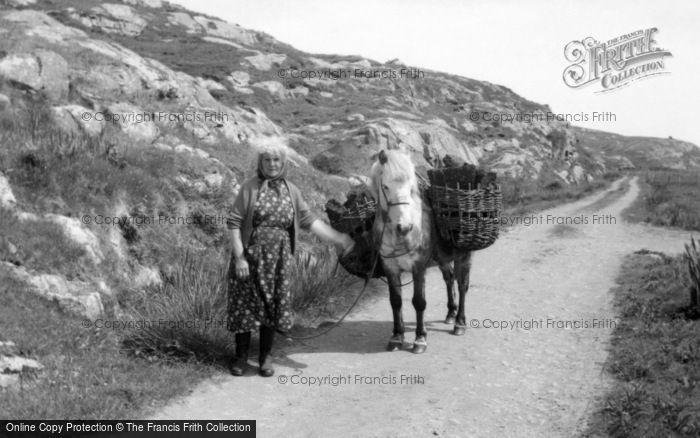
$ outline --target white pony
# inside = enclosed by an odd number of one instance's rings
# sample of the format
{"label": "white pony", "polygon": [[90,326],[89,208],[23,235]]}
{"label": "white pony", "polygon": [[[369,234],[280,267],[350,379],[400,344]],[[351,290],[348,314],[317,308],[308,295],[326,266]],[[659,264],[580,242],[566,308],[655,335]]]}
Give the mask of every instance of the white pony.
{"label": "white pony", "polygon": [[[438,263],[447,287],[448,311],[445,323],[454,324],[453,334],[462,335],[466,332],[465,299],[469,284],[469,275],[471,264],[471,251],[457,250],[441,241],[436,230],[430,205],[424,201],[415,172],[415,168],[408,154],[400,150],[383,150],[377,155],[378,160],[372,167],[369,187],[378,205],[373,231],[375,239],[379,246],[379,255],[388,281],[394,322],[393,333],[389,341],[388,350],[402,349],[405,329],[402,315],[401,272],[412,272],[414,292],[412,302],[416,312],[416,336],[412,349],[413,353],[423,353],[427,347],[427,333],[424,326],[425,294],[425,271],[432,260]],[[459,306],[455,304],[454,287],[456,278],[459,292]]]}

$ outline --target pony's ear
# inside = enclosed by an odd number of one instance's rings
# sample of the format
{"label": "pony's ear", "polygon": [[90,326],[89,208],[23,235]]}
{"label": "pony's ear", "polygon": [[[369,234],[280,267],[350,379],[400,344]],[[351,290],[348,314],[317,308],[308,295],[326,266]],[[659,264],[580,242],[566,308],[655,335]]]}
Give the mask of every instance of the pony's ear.
{"label": "pony's ear", "polygon": [[378,156],[379,162],[383,165],[387,163],[388,159],[385,150],[382,149],[379,153]]}

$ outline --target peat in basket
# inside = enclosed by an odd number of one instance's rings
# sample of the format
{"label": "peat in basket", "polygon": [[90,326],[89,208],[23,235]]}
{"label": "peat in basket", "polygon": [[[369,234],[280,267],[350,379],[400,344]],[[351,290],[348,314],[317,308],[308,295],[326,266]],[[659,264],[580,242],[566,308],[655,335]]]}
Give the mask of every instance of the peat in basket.
{"label": "peat in basket", "polygon": [[[362,278],[366,278],[377,256],[377,251],[375,247],[372,231],[376,209],[376,203],[369,194],[362,193],[348,195],[348,199],[344,205],[333,199],[326,203],[326,211],[332,227],[341,232],[349,234],[355,241],[354,249],[347,256],[339,258],[339,263],[350,273]],[[385,276],[380,262],[376,263],[374,270],[370,275],[371,279]]]}
{"label": "peat in basket", "polygon": [[441,238],[456,248],[468,250],[477,250],[486,248],[495,242],[498,236],[502,206],[502,195],[499,187],[496,183],[496,174],[468,164],[460,167],[432,169],[427,172],[430,182],[429,196],[435,220]]}

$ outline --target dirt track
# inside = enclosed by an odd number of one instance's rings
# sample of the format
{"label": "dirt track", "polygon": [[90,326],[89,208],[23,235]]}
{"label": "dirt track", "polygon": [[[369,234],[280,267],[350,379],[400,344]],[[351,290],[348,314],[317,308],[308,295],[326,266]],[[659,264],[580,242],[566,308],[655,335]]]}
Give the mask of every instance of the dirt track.
{"label": "dirt track", "polygon": [[[190,396],[175,402],[151,416],[157,419],[257,419],[259,437],[317,437],[336,436],[388,437],[575,436],[584,430],[588,414],[607,384],[607,376],[601,372],[612,327],[617,320],[611,306],[610,290],[624,255],[642,248],[672,253],[681,252],[689,233],[623,222],[620,214],[640,192],[635,178],[627,185],[617,181],[609,191],[541,213],[546,216],[587,218],[589,225],[537,224],[513,227],[488,249],[475,253],[467,304],[467,319],[472,326],[462,338],[450,334],[451,327],[442,324],[446,312],[444,286],[439,270],[433,268],[428,272],[427,293],[428,351],[420,356],[407,351],[385,352],[385,346],[391,333],[391,312],[388,295],[353,313],[343,325],[326,335],[306,343],[277,341],[275,377],[267,379],[256,376],[254,367],[248,376],[238,378],[223,374],[197,387]],[[407,323],[407,341],[412,341],[414,315],[409,287],[404,289],[404,317]],[[595,213],[612,215],[617,223],[591,224]],[[303,378],[328,379],[321,386],[301,384]],[[588,328],[557,328],[561,324],[596,324]],[[518,325],[501,329],[493,327],[501,321]]]}

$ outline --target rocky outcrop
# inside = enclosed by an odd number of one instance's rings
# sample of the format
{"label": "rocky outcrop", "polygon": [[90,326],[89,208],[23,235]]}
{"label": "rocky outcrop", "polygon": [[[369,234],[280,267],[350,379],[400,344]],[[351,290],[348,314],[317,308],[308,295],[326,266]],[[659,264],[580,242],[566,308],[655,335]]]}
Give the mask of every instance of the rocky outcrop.
{"label": "rocky outcrop", "polygon": [[196,34],[204,34],[213,37],[226,39],[240,44],[249,45],[253,45],[260,41],[258,33],[224,21],[209,18],[199,15],[194,15],[184,12],[173,12],[168,15],[168,20],[170,24],[184,27],[186,32]]}
{"label": "rocky outcrop", "polygon": [[160,0],[121,0],[125,3],[134,6],[139,6],[157,9],[162,7],[164,3]]}
{"label": "rocky outcrop", "polygon": [[43,50],[38,50],[28,53],[11,54],[0,60],[0,76],[22,88],[37,92],[42,91],[52,100],[59,100],[67,96],[69,84],[68,73],[68,65],[65,59],[53,51]]}
{"label": "rocky outcrop", "polygon": [[[430,167],[440,158],[448,154],[459,158],[465,162],[477,164],[478,158],[469,146],[457,139],[457,132],[439,123],[428,123],[391,118],[384,118],[370,121],[358,129],[343,133],[342,138],[338,144],[323,152],[314,158],[314,165],[330,173],[339,173],[340,168],[349,173],[361,173],[366,170],[371,163],[373,155],[383,149],[403,149],[409,152],[419,166]],[[332,163],[333,169],[327,166]]]}
{"label": "rocky outcrop", "polygon": [[104,308],[98,287],[88,283],[76,280],[70,281],[59,275],[47,274],[37,274],[31,273],[23,267],[18,267],[6,262],[0,262],[16,279],[28,285],[31,291],[41,296],[55,301],[64,309],[92,319],[96,318],[104,313]]}
{"label": "rocky outcrop", "polygon": [[[30,54],[11,54],[0,60],[0,74],[34,89],[43,89],[56,98],[66,95],[69,83],[83,100],[91,102],[98,113],[104,112],[129,114],[135,118],[118,126],[133,138],[149,142],[155,141],[159,134],[159,129],[183,128],[204,142],[213,143],[222,139],[239,144],[254,136],[281,134],[281,130],[260,111],[253,108],[226,107],[212,97],[208,89],[213,87],[198,78],[174,71],[157,61],[142,57],[130,50],[116,44],[87,38],[85,33],[64,25],[43,13],[34,11],[0,12],[0,20],[8,20],[20,27],[16,30],[27,35],[27,47],[54,44],[55,51],[36,50]],[[135,120],[136,115],[150,114],[149,110],[124,102],[124,98],[151,95],[153,99],[167,101],[169,110],[165,112],[160,104],[154,122]],[[94,133],[99,129],[93,124],[76,123],[87,132]],[[66,111],[72,116],[81,109],[66,107],[61,116],[67,116]],[[55,67],[39,69],[43,57]],[[64,58],[77,60],[67,67]],[[80,59],[90,59],[90,65],[82,64]]]}
{"label": "rocky outcrop", "polygon": [[131,36],[136,36],[140,34],[147,25],[148,22],[134,12],[130,6],[122,4],[105,3],[98,6],[94,6],[87,12],[79,12],[73,11],[69,12],[69,16],[87,27],[98,28],[109,33],[116,33]]}

